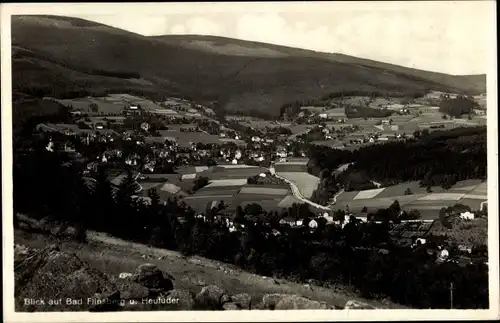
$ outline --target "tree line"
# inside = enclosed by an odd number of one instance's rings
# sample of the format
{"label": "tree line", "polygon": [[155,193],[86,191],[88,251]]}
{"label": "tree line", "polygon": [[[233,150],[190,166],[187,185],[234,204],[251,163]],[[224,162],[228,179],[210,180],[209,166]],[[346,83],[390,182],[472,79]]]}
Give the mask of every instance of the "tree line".
{"label": "tree line", "polygon": [[[486,127],[463,127],[450,130],[438,130],[431,132],[426,131],[417,134],[417,138],[366,146],[352,151],[335,149],[321,146],[312,146],[309,153],[310,159],[307,170],[312,174],[321,178],[320,184],[313,196],[317,202],[325,202],[343,187],[347,191],[368,189],[375,188],[371,181],[375,181],[385,186],[392,185],[407,181],[420,181],[421,186],[425,187],[440,186],[444,189],[450,189],[456,182],[468,179],[486,179],[487,161],[486,148]],[[339,173],[335,171],[339,166],[348,163],[353,163],[343,172]]]}

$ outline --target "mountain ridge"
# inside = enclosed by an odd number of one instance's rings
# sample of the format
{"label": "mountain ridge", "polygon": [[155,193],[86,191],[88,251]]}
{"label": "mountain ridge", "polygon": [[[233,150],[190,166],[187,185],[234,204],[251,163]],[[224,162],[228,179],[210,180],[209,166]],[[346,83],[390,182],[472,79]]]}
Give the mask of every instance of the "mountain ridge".
{"label": "mountain ridge", "polygon": [[[13,72],[13,90],[22,94],[35,89],[35,93],[41,92],[45,95],[70,95],[67,91],[96,93],[111,91],[137,91],[152,95],[156,93],[185,95],[200,101],[218,101],[225,111],[246,113],[255,111],[277,116],[281,106],[291,102],[313,100],[338,91],[399,92],[405,94],[433,90],[473,94],[486,92],[486,75],[457,76],[425,71],[338,54],[321,53],[304,49],[220,37],[191,35],[185,36],[146,36],[78,18],[54,16],[12,16]],[[213,44],[222,43],[222,51]],[[133,79],[122,75],[139,75]]]}

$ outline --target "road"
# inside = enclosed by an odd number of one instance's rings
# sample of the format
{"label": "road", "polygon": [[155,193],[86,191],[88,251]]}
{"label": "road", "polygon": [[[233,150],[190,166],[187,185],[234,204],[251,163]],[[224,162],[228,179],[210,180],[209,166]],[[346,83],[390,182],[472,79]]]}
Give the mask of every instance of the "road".
{"label": "road", "polygon": [[269,170],[270,170],[271,174],[275,174],[275,176],[283,180],[288,183],[290,187],[295,198],[316,208],[322,210],[326,211],[330,211],[332,210],[328,207],[320,205],[304,197],[295,183],[275,173],[274,168],[271,167]]}

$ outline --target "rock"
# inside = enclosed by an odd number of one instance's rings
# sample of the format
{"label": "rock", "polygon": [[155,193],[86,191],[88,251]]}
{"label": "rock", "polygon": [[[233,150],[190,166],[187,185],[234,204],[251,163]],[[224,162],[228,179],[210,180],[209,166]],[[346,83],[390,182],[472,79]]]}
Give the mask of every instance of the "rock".
{"label": "rock", "polygon": [[198,295],[196,295],[195,300],[197,304],[201,309],[210,310],[221,310],[223,304],[230,301],[230,299],[226,292],[221,288],[215,285],[210,285],[204,287]]}
{"label": "rock", "polygon": [[206,286],[207,284],[205,281],[200,279],[201,280],[196,280],[195,283],[195,285],[200,286]]}
{"label": "rock", "polygon": [[131,277],[134,275],[131,273],[122,272],[124,273],[120,273],[119,276],[120,279],[126,279]]}
{"label": "rock", "polygon": [[246,293],[240,293],[242,294],[238,294],[231,297],[231,302],[236,304],[239,305],[240,308],[247,310],[251,309],[251,300],[252,300],[250,295]]}
{"label": "rock", "polygon": [[275,309],[275,307],[280,300],[286,297],[295,294],[284,294],[275,293],[271,294],[268,294],[264,295],[264,296],[261,303],[260,308],[264,309],[273,310]]}
{"label": "rock", "polygon": [[170,298],[173,302],[171,307],[169,308],[172,310],[191,310],[195,309],[195,303],[194,294],[189,291],[185,290],[179,290],[175,289],[170,291],[169,291],[166,297]]}
{"label": "rock", "polygon": [[322,302],[314,301],[301,296],[295,295],[291,295],[283,298],[276,304],[275,309],[278,310],[302,309],[329,309],[330,307],[326,303]]}
{"label": "rock", "polygon": [[139,283],[132,280],[130,276],[124,279],[120,278],[115,281],[114,282],[117,288],[120,292],[121,298],[125,300],[129,300],[133,299],[140,300],[143,298],[146,298],[150,296],[150,292],[148,288]]}
{"label": "rock", "polygon": [[132,275],[132,280],[136,282],[141,284],[149,289],[153,289],[159,291],[168,291],[173,289],[173,281],[169,278],[165,278],[163,273],[156,265],[149,263],[138,266],[133,276]]}
{"label": "rock", "polygon": [[115,291],[111,292],[107,292],[94,294],[93,299],[95,301],[90,304],[89,312],[100,312],[117,311],[120,307],[121,296],[119,291]]}
{"label": "rock", "polygon": [[[119,295],[119,291],[106,275],[90,267],[75,255],[61,252],[52,246],[41,250],[37,250],[29,257],[18,263],[15,268],[15,287],[16,311],[26,312],[37,311],[89,310],[94,306],[87,303],[87,298],[94,298],[97,292],[100,299],[116,299]],[[63,299],[84,300],[79,304],[67,304],[63,301],[60,305],[24,305],[24,299]]]}
{"label": "rock", "polygon": [[224,304],[223,305],[222,309],[225,310],[240,310],[242,309],[238,304],[230,302]]}
{"label": "rock", "polygon": [[344,307],[344,309],[377,309],[377,308],[367,303],[355,300],[351,300],[347,301]]}

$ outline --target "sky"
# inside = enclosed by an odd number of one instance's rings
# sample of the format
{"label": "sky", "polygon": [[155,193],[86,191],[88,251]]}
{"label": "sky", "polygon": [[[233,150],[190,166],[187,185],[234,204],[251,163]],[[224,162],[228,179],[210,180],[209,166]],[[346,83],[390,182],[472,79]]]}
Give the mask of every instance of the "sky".
{"label": "sky", "polygon": [[356,2],[278,3],[271,4],[255,3],[191,3],[187,4],[171,3],[129,6],[125,4],[114,6],[112,11],[86,8],[73,16],[95,21],[144,35],[189,34],[214,35],[302,48],[325,52],[334,52],[421,69],[452,74],[478,74],[487,72],[492,43],[492,33],[496,31],[494,23],[495,2],[489,1],[394,2]]}

